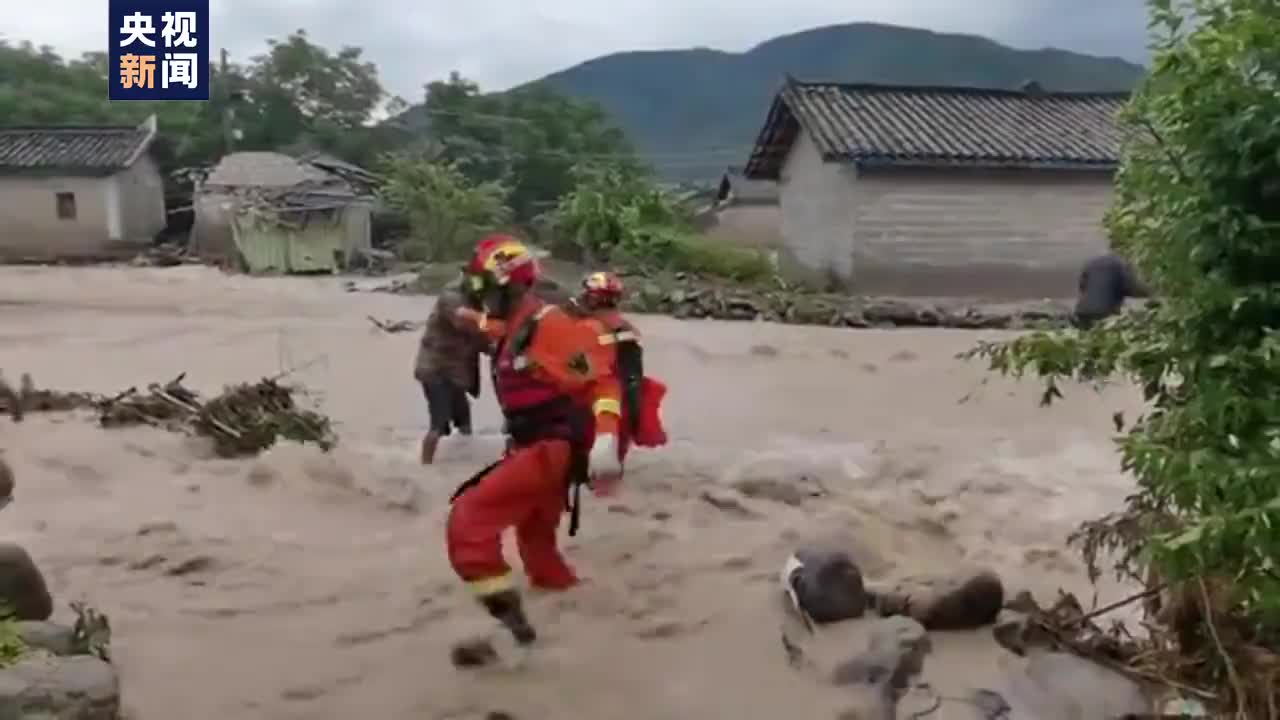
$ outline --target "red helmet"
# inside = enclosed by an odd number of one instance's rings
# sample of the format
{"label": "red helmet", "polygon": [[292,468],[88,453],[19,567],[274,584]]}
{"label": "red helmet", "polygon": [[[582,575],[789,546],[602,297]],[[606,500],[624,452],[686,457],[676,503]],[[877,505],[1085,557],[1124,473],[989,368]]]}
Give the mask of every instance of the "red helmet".
{"label": "red helmet", "polygon": [[613,273],[604,271],[591,273],[585,276],[582,282],[582,297],[596,305],[605,305],[612,306],[617,304],[621,299],[624,289],[621,279]]}
{"label": "red helmet", "polygon": [[473,284],[505,286],[511,284],[531,286],[537,282],[541,274],[537,259],[529,248],[517,239],[509,235],[495,234],[482,239],[477,245],[472,257],[465,269]]}

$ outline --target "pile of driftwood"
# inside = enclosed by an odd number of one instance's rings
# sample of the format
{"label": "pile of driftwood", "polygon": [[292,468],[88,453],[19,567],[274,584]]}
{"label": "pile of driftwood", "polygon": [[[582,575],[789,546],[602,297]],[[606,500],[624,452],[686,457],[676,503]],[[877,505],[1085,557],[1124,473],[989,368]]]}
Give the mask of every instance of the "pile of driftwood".
{"label": "pile of driftwood", "polygon": [[144,391],[134,387],[112,396],[100,396],[84,393],[67,393],[51,390],[37,390],[28,375],[24,375],[21,389],[16,392],[0,378],[0,411],[20,421],[25,413],[86,409],[94,411],[103,427],[150,425],[178,432],[186,432],[210,438],[219,456],[236,457],[259,454],[281,439],[314,444],[327,451],[337,443],[329,418],[316,412],[298,407],[292,396],[298,389],[280,384],[276,379],[265,378],[256,383],[231,386],[215,397],[204,400],[194,391],[183,385],[184,374],[164,384],[152,383]]}

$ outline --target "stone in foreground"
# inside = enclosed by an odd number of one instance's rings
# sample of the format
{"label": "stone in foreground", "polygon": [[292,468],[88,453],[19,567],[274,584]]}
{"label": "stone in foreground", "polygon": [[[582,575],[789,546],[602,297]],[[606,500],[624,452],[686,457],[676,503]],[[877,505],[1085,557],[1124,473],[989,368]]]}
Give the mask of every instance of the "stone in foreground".
{"label": "stone in foreground", "polygon": [[74,654],[75,650],[75,644],[74,639],[75,631],[72,627],[48,621],[23,621],[16,623],[17,632],[28,648],[46,651],[55,655],[66,656]]}
{"label": "stone in foreground", "polygon": [[969,630],[988,626],[995,622],[1004,604],[1004,589],[1001,580],[994,572],[983,570],[971,574],[952,577],[914,578],[903,581],[891,589],[874,591],[875,603],[881,615],[906,615],[921,623],[929,630]]}
{"label": "stone in foreground", "polygon": [[923,625],[905,617],[864,620],[851,624],[853,635],[849,639],[852,652],[830,671],[830,682],[849,691],[849,703],[839,715],[840,720],[894,720],[899,697],[909,685],[912,678],[922,671],[925,657],[931,649],[931,642]]}
{"label": "stone in foreground", "polygon": [[1140,717],[1152,713],[1152,706],[1140,687],[1120,674],[1074,655],[1064,653],[1033,651],[1025,658],[1012,662],[1007,682],[1007,696],[1014,710],[1010,717],[1032,717],[1044,720],[1072,720],[1092,718]]}
{"label": "stone in foreground", "polygon": [[499,661],[499,655],[491,640],[487,638],[475,638],[457,642],[451,649],[451,661],[454,666],[460,668],[475,668],[491,665]]}
{"label": "stone in foreground", "polygon": [[7,606],[18,620],[31,620],[40,621],[47,620],[53,612],[53,602],[42,574],[26,550],[21,546],[11,543],[0,543],[0,604]]}
{"label": "stone in foreground", "polygon": [[38,653],[0,672],[0,720],[18,720],[38,718],[42,720],[117,720],[120,712],[120,684],[115,669],[108,663],[92,655],[61,657]]}
{"label": "stone in foreground", "polygon": [[815,623],[824,624],[860,618],[864,614],[868,602],[861,572],[847,552],[805,546],[788,558],[781,577],[784,591],[789,594],[793,603]]}

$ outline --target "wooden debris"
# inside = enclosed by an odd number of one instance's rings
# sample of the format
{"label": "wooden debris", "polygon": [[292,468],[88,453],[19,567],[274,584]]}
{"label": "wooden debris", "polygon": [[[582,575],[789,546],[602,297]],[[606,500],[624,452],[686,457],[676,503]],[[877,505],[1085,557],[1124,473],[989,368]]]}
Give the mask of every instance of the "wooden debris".
{"label": "wooden debris", "polygon": [[185,432],[211,438],[219,455],[225,457],[255,455],[271,447],[279,439],[316,444],[325,452],[337,444],[329,418],[315,412],[299,408],[292,398],[297,389],[280,384],[279,378],[265,378],[255,383],[232,386],[207,401],[183,385],[185,373],[164,384],[153,383],[143,392],[134,387],[111,396],[97,396],[85,393],[66,393],[50,390],[36,390],[25,375],[22,395],[0,388],[0,411],[20,417],[25,412],[67,411],[80,409],[95,411],[102,427],[111,428],[146,424],[176,432]]}
{"label": "wooden debris", "polygon": [[400,320],[401,321],[380,320],[372,316],[367,316],[367,319],[377,328],[387,333],[400,333],[414,331],[423,327],[425,323]]}

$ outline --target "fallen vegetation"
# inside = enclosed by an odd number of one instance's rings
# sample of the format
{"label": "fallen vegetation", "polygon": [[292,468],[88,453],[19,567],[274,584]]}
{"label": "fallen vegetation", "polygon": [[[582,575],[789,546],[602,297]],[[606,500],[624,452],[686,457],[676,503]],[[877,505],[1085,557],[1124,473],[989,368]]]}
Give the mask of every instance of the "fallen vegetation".
{"label": "fallen vegetation", "polygon": [[183,385],[185,373],[164,384],[152,383],[143,391],[133,387],[111,396],[100,396],[88,393],[36,389],[25,375],[22,393],[0,393],[0,412],[19,418],[25,413],[90,410],[96,413],[100,424],[107,428],[147,425],[209,438],[213,441],[215,452],[221,457],[242,457],[261,453],[282,439],[314,444],[326,452],[337,444],[329,417],[297,406],[293,396],[299,388],[284,385],[272,378],[227,387],[217,396],[204,400],[194,391]]}

